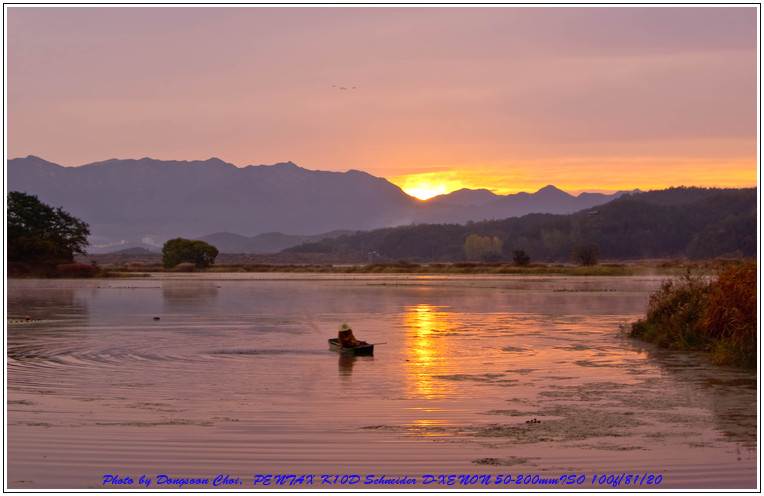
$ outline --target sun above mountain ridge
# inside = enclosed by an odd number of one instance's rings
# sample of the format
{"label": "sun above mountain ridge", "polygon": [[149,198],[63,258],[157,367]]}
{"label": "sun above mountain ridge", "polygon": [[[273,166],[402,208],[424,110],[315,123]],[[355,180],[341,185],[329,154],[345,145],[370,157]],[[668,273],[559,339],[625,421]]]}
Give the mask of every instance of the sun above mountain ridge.
{"label": "sun above mountain ridge", "polygon": [[426,182],[423,182],[415,185],[402,188],[408,195],[415,197],[421,200],[427,200],[437,196],[445,194],[449,192],[444,184],[438,184]]}
{"label": "sun above mountain ridge", "polygon": [[450,172],[434,172],[430,173],[420,173],[397,177],[392,179],[392,182],[397,185],[407,194],[422,200],[427,200],[439,195],[446,194],[467,187],[460,179]]}

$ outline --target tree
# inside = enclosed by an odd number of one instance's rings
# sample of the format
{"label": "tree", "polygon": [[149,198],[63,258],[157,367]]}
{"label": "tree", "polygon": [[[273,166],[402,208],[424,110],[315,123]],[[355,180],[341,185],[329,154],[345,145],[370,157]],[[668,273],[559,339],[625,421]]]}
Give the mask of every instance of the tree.
{"label": "tree", "polygon": [[163,258],[163,264],[165,268],[171,268],[181,263],[192,263],[199,268],[204,268],[214,264],[215,259],[219,253],[217,248],[203,241],[180,238],[176,238],[167,241],[163,246],[162,252]]}
{"label": "tree", "polygon": [[470,234],[465,240],[464,247],[464,251],[467,259],[472,260],[493,261],[499,259],[501,255],[503,242],[497,237],[485,236],[481,236],[477,234]]}
{"label": "tree", "polygon": [[586,244],[584,245],[580,245],[574,248],[573,253],[573,257],[580,265],[589,266],[598,264],[599,250],[596,244]]}
{"label": "tree", "polygon": [[40,201],[36,196],[18,192],[9,192],[7,199],[8,258],[9,262],[19,262],[52,264],[72,261],[75,254],[84,254],[88,243],[86,238],[90,233],[88,224],[77,218],[60,208],[53,208]]}
{"label": "tree", "polygon": [[513,261],[515,265],[520,266],[527,266],[530,262],[530,258],[528,254],[523,250],[513,250]]}

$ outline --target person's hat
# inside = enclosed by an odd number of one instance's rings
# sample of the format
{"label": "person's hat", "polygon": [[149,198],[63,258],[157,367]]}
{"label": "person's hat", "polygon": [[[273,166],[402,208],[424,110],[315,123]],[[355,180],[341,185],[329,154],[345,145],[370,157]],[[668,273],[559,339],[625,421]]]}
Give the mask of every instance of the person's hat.
{"label": "person's hat", "polygon": [[351,330],[350,326],[349,326],[345,323],[343,323],[338,330],[343,331]]}

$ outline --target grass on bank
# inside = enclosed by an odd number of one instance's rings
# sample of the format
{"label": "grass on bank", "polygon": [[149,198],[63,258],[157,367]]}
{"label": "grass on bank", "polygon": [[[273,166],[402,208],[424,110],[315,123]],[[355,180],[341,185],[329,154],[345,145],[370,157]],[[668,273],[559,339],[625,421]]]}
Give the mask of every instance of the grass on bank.
{"label": "grass on bank", "polygon": [[755,263],[747,262],[727,266],[719,270],[718,274],[710,277],[696,274],[689,270],[679,279],[665,281],[650,298],[646,317],[632,324],[629,330],[629,335],[665,348],[680,350],[694,350],[708,352],[712,361],[717,364],[752,368],[756,366],[757,350],[757,327],[756,314],[757,292],[757,269]]}
{"label": "grass on bank", "polygon": [[358,265],[279,265],[257,264],[237,266],[218,266],[206,270],[213,272],[226,272],[230,271],[249,272],[306,272],[360,274],[530,274],[605,275],[628,275],[632,273],[631,269],[622,265],[579,266],[549,265],[517,266],[509,264],[501,264],[473,263],[466,262],[462,263],[436,263],[430,264],[396,263]]}
{"label": "grass on bank", "polygon": [[501,262],[489,263],[467,262],[439,263],[414,263],[406,261],[368,264],[323,264],[297,263],[289,264],[267,263],[219,263],[204,269],[195,268],[189,264],[182,264],[175,268],[166,269],[157,263],[133,262],[101,265],[104,271],[127,276],[133,273],[179,272],[225,273],[325,273],[348,274],[480,274],[591,276],[615,276],[658,275],[679,276],[689,268],[698,273],[714,273],[726,266],[741,262],[738,260],[717,259],[701,261],[673,260],[649,260],[626,262],[616,262],[587,266],[566,264],[542,263],[523,266]]}
{"label": "grass on bank", "polygon": [[640,275],[657,273],[668,274],[676,270],[639,265],[617,264],[604,264],[592,266],[580,266],[556,264],[536,264],[528,266],[518,266],[509,264],[465,263],[439,263],[427,264],[405,263],[384,263],[363,265],[303,264],[219,264],[204,268],[198,268],[190,264],[183,264],[169,269],[157,264],[134,263],[101,265],[69,264],[65,266],[36,268],[22,271],[13,271],[10,277],[53,278],[94,278],[147,276],[151,273],[304,273],[361,274],[431,274],[454,275],[468,274],[501,275],[556,275],[579,276],[619,276]]}
{"label": "grass on bank", "polygon": [[72,263],[42,266],[28,266],[14,263],[9,266],[9,277],[73,278],[146,277],[153,273],[178,273],[187,272],[210,273],[290,273],[381,274],[504,275],[514,275],[607,276],[679,276],[688,270],[702,274],[714,274],[726,267],[742,263],[739,259],[686,260],[679,259],[667,260],[645,260],[601,263],[597,265],[578,265],[555,263],[541,263],[526,265],[518,265],[506,262],[491,262],[417,263],[406,261],[366,264],[232,262],[226,261],[204,268],[199,268],[190,263],[182,263],[172,268],[166,268],[157,260],[129,260],[115,261],[95,254]]}

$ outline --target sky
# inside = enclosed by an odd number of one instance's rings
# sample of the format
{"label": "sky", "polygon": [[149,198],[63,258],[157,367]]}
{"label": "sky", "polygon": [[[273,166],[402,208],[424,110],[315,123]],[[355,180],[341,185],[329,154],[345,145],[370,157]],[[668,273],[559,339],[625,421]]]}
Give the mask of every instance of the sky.
{"label": "sky", "polygon": [[110,158],[205,159],[215,156],[240,166],[291,161],[309,169],[336,170],[360,169],[388,179],[421,198],[466,187],[490,189],[498,193],[532,191],[551,183],[570,192],[650,189],[681,185],[736,187],[757,185],[757,12],[755,7],[614,7],[378,8],[30,7],[7,8],[7,157],[34,155],[71,167]]}

